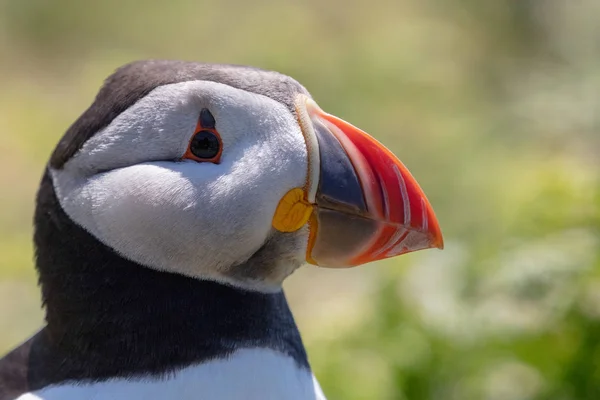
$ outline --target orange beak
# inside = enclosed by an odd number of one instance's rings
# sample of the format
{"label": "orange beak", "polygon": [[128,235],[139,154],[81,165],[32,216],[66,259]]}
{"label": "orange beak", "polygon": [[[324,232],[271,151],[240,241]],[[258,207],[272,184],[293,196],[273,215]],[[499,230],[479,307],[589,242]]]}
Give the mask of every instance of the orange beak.
{"label": "orange beak", "polygon": [[306,203],[312,205],[312,212],[309,218],[310,236],[307,251],[307,262],[327,267],[349,267],[428,248],[443,248],[443,237],[435,214],[423,191],[408,170],[394,154],[371,136],[350,124],[321,110],[314,101],[302,96],[297,105],[300,121],[309,149],[309,181],[305,189]]}

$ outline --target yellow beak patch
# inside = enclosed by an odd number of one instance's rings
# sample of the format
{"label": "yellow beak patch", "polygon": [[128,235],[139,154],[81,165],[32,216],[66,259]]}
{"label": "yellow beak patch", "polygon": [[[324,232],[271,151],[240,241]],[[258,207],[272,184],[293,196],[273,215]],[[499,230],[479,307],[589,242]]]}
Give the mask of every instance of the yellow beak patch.
{"label": "yellow beak patch", "polygon": [[299,188],[294,188],[287,192],[280,200],[274,215],[272,222],[272,226],[276,229],[282,232],[295,232],[307,223],[313,210],[313,205],[312,205],[306,201],[303,189]]}

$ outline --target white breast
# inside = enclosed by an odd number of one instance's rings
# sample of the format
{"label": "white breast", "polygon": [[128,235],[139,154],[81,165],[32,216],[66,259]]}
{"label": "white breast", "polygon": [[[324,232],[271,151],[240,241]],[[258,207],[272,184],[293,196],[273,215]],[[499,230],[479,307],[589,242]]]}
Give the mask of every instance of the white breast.
{"label": "white breast", "polygon": [[16,400],[143,400],[160,400],[167,399],[190,400],[194,399],[211,400],[236,400],[240,399],[249,400],[326,400],[318,383],[310,371],[299,368],[293,359],[268,349],[244,349],[236,352],[227,359],[221,359],[184,368],[171,377],[162,380],[153,378],[129,379],[117,379],[91,384],[69,384],[53,386],[22,395]]}

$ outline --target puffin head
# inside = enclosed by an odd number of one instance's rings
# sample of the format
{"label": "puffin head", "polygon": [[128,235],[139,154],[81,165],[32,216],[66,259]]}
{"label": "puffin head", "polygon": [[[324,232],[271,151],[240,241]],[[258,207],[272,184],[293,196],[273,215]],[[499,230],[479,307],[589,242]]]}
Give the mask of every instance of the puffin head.
{"label": "puffin head", "polygon": [[360,129],[322,110],[299,82],[278,73],[240,66],[202,64],[171,61],[143,61],[127,65],[108,78],[91,107],[72,125],[53,152],[48,168],[58,203],[71,220],[122,257],[146,267],[259,291],[279,290],[284,279],[304,262],[324,267],[350,267],[412,251],[443,246],[441,231],[429,201],[407,169],[388,149]]}

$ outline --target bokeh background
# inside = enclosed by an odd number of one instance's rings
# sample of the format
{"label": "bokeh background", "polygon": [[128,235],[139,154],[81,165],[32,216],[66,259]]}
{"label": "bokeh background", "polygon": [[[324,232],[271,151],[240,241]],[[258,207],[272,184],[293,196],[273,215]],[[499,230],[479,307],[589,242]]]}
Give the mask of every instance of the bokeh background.
{"label": "bokeh background", "polygon": [[32,261],[31,228],[33,197],[47,158],[62,133],[91,102],[103,79],[120,65],[140,58],[168,58],[253,65],[289,74],[304,84],[323,108],[367,130],[397,153],[421,184],[437,212],[446,240],[446,249],[421,252],[352,270],[334,271],[305,267],[287,282],[288,293],[316,373],[329,399],[478,399],[501,400],[550,399],[571,400],[600,399],[600,2],[596,0],[479,0],[263,1],[222,0],[208,3],[195,0],[158,1],[0,0],[0,352],[5,352],[38,329],[43,319]]}

